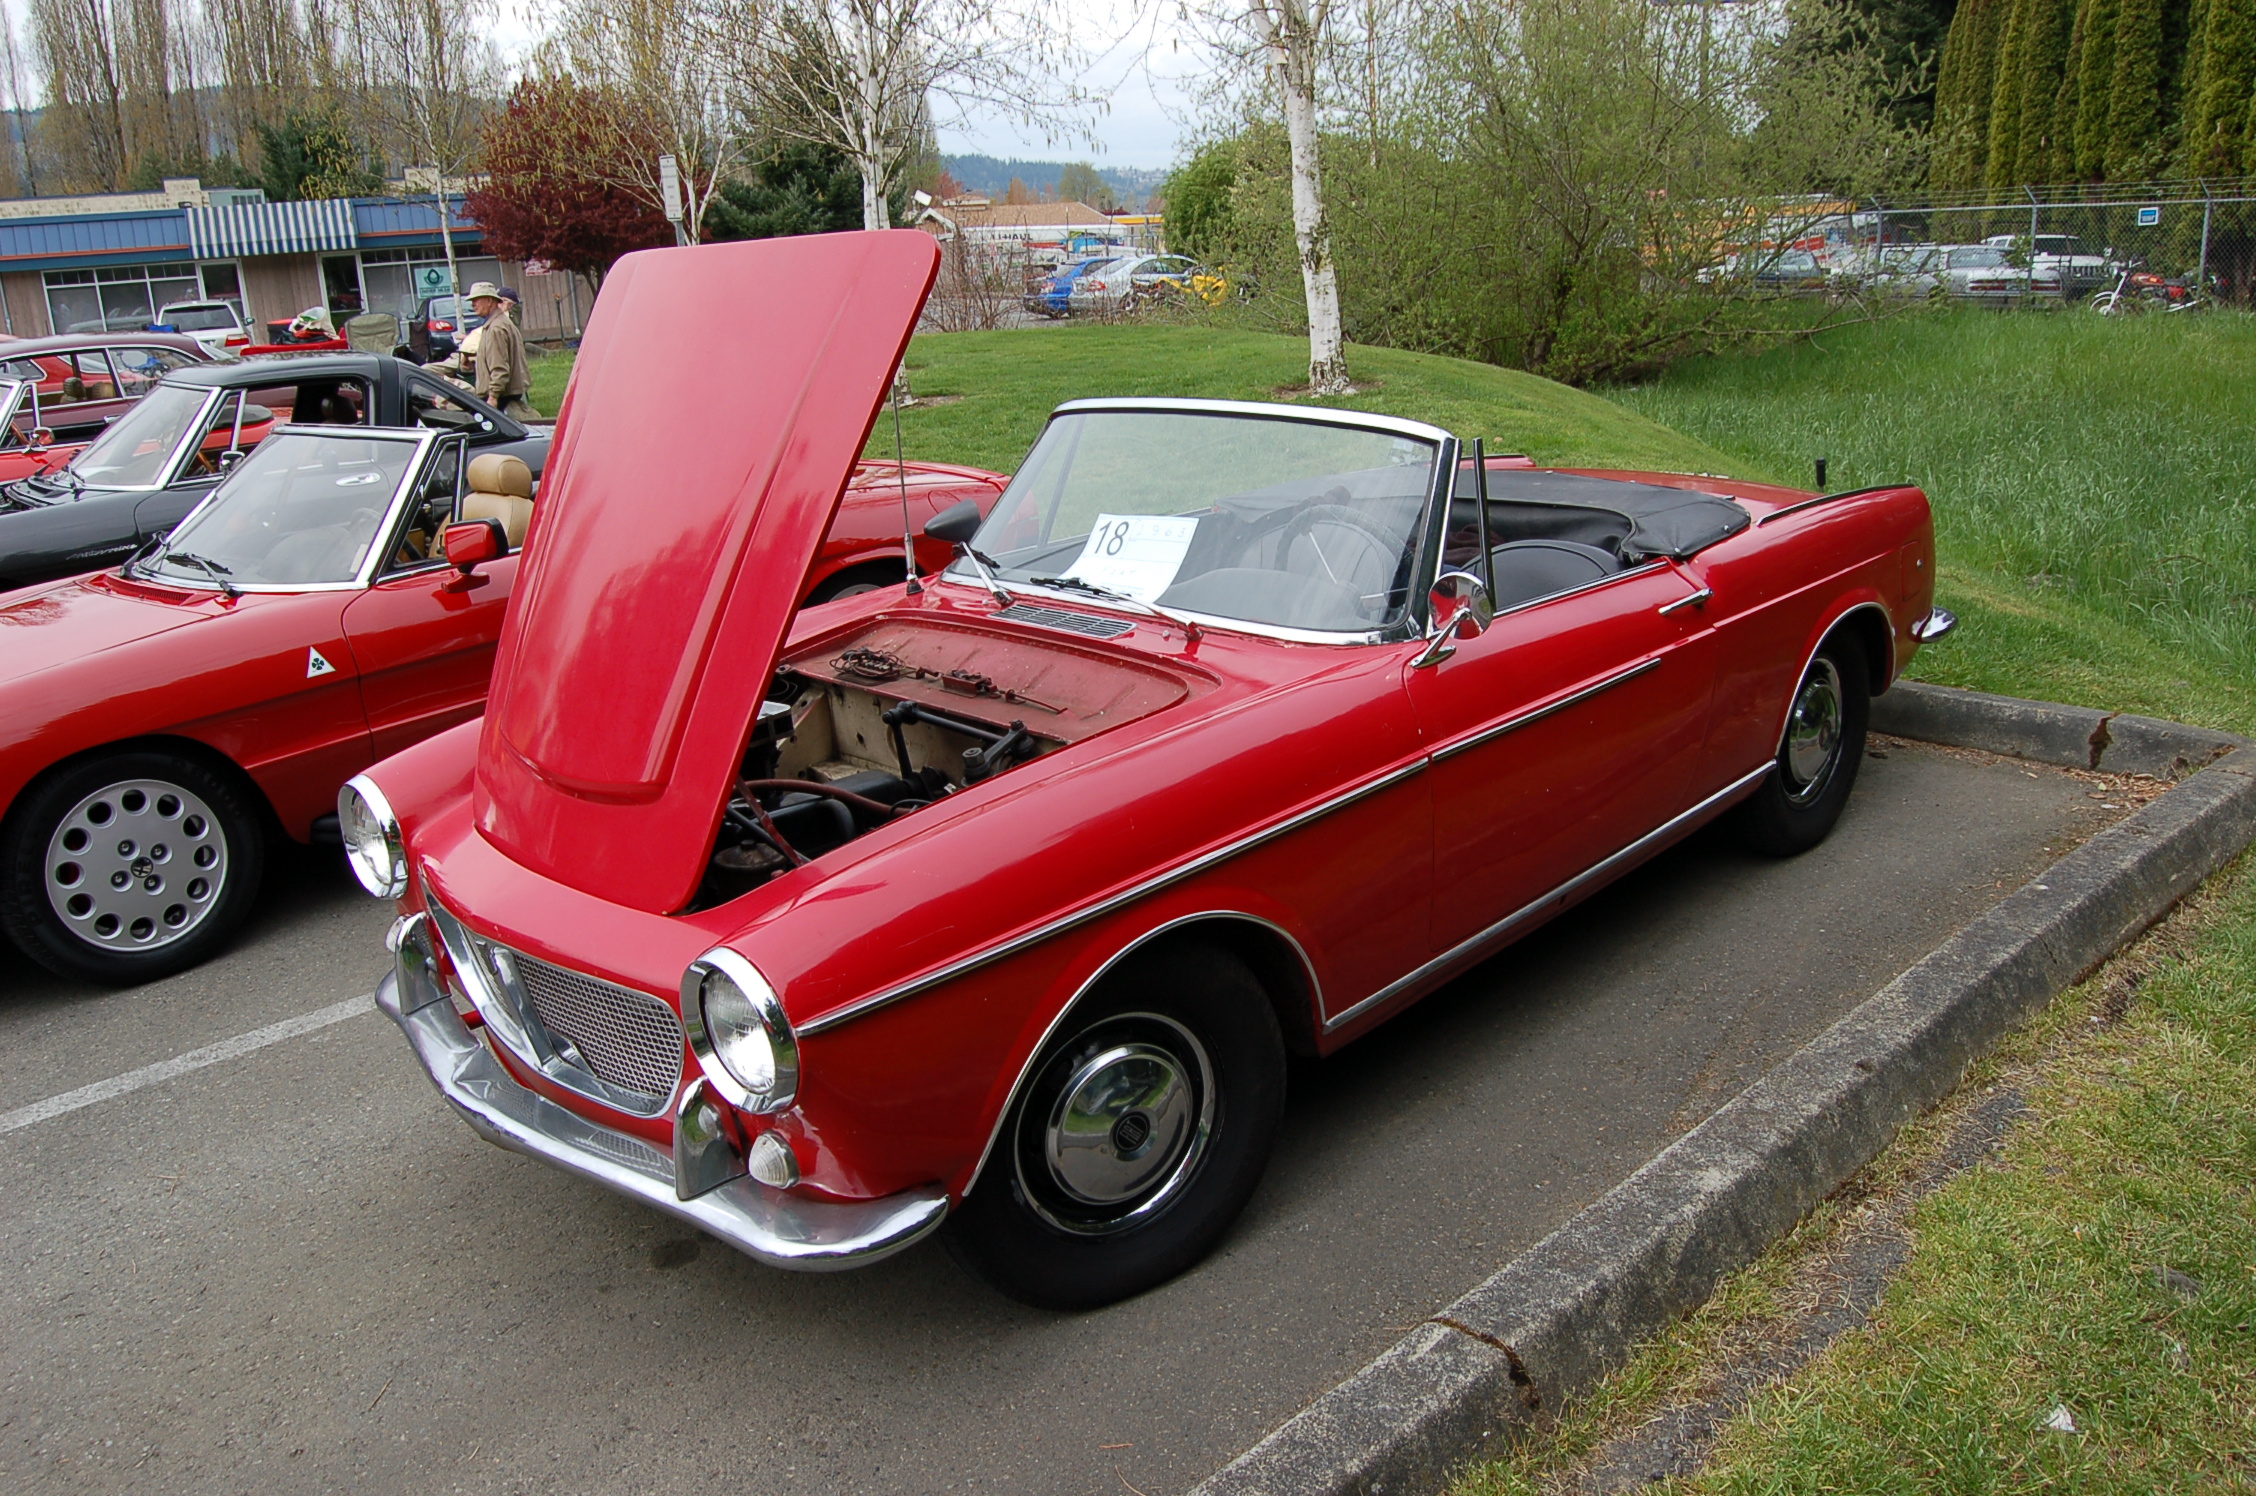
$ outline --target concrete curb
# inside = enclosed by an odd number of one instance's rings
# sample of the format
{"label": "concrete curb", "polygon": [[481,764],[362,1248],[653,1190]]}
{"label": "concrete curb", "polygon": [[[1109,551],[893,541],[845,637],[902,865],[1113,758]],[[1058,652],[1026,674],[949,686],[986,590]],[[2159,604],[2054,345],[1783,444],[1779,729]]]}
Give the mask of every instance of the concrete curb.
{"label": "concrete curb", "polygon": [[1951,1092],[1974,1060],[2256,840],[2256,749],[2240,739],[2177,724],[1905,683],[1874,704],[1875,730],[2042,761],[2167,777],[2181,765],[2198,768],[2185,782],[2068,855],[1901,975],[1591,1206],[1197,1487],[1194,1496],[1366,1496],[1434,1491],[1501,1436],[1623,1363],[1637,1345],[1704,1300],[1723,1276],[1754,1258],[1882,1149],[1904,1123]]}

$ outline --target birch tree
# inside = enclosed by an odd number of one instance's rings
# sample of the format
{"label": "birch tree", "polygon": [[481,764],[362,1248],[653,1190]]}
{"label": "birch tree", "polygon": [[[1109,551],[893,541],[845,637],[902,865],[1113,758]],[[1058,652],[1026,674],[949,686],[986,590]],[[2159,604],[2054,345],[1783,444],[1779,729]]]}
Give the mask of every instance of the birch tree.
{"label": "birch tree", "polygon": [[447,193],[450,180],[462,180],[476,156],[484,114],[499,90],[500,65],[488,33],[493,13],[492,0],[336,0],[323,18],[326,59],[333,86],[382,149],[396,151],[407,165],[429,165],[437,174],[433,191],[451,287],[458,297],[461,289]]}
{"label": "birch tree", "polygon": [[768,23],[756,46],[735,53],[739,86],[747,111],[777,136],[833,148],[852,161],[861,179],[865,230],[891,227],[887,194],[904,162],[918,149],[934,123],[933,109],[957,112],[975,105],[1019,123],[1066,134],[1091,101],[1071,84],[1059,82],[1080,70],[1056,0],[792,0],[775,0]]}
{"label": "birch tree", "polygon": [[1223,55],[1242,65],[1257,66],[1281,102],[1289,147],[1292,218],[1297,256],[1302,274],[1310,341],[1309,387],[1312,394],[1338,394],[1349,390],[1337,273],[1323,188],[1320,155],[1319,87],[1326,59],[1333,49],[1332,32],[1336,0],[1219,0],[1211,9],[1186,13],[1203,19]]}
{"label": "birch tree", "polygon": [[683,231],[692,245],[702,241],[706,216],[722,185],[742,164],[741,134],[732,117],[731,58],[759,51],[768,21],[763,5],[725,0],[577,0],[543,48],[539,64],[558,81],[577,85],[585,114],[572,125],[573,139],[597,143],[583,168],[612,188],[661,213],[666,207],[658,157],[669,154],[676,158],[684,201]]}

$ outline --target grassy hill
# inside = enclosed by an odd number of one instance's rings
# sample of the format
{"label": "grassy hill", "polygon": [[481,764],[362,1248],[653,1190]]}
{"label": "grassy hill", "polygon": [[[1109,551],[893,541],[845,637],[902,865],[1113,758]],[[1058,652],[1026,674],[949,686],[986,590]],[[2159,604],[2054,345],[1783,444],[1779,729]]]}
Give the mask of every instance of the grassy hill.
{"label": "grassy hill", "polygon": [[1935,506],[1944,601],[1968,621],[1951,643],[1922,655],[1916,672],[1932,680],[2256,731],[2256,436],[2256,320],[2235,314],[2114,320],[2077,308],[2053,314],[1923,313],[1834,331],[1789,347],[1687,363],[1645,387],[1611,392],[1627,406],[1729,453],[1726,468],[1806,485],[1813,457],[1828,455],[1835,489],[1906,480],[1923,485]]}

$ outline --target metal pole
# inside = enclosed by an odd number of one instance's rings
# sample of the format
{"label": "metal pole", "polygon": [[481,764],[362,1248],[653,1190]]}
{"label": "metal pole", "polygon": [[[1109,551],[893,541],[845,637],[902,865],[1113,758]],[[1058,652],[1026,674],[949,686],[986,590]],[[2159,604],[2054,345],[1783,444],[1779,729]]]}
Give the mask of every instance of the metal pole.
{"label": "metal pole", "polygon": [[2197,296],[2206,294],[2207,277],[2206,273],[2212,220],[2213,201],[2204,180],[2199,183],[2203,192],[2204,214],[2195,292]]}
{"label": "metal pole", "polygon": [[[2033,303],[2037,292],[2036,273],[2037,238],[2039,225],[2039,206],[2033,188],[2025,186],[2024,190],[2030,199],[2031,209],[2029,239],[2028,288],[2028,299]],[[2056,267],[2056,282],[2061,290],[2063,302],[2066,298],[2064,268]]]}

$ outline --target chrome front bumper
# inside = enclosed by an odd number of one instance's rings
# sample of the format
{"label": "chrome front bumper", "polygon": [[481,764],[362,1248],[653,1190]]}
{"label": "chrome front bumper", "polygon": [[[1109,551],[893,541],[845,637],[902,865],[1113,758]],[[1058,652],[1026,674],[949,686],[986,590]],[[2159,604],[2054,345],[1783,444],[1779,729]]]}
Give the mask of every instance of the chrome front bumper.
{"label": "chrome front bumper", "polygon": [[400,1026],[442,1096],[488,1141],[587,1178],[649,1206],[681,1218],[766,1264],[799,1271],[831,1271],[863,1265],[904,1249],[936,1229],[949,1210],[945,1190],[935,1184],[866,1202],[836,1202],[804,1198],[769,1188],[741,1175],[685,1200],[677,1196],[675,1162],[669,1154],[638,1137],[594,1124],[518,1083],[468,1027],[438,982],[429,947],[419,933],[399,943],[394,971],[382,978],[374,997],[379,1008]]}

